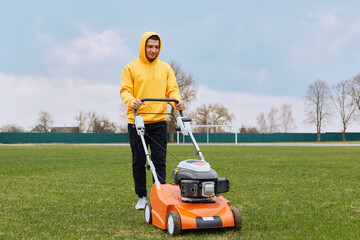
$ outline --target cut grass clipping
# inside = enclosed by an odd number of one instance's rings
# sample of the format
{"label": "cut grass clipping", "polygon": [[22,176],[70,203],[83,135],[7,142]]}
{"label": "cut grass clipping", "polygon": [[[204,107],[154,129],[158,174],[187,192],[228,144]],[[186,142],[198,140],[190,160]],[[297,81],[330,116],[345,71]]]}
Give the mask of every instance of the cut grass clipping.
{"label": "cut grass clipping", "polygon": [[[0,239],[160,239],[168,237],[166,232],[146,223],[143,216],[143,211],[135,211],[134,206],[138,200],[134,192],[131,165],[131,154],[129,146],[38,145],[40,146],[0,146]],[[201,146],[205,158],[217,172],[220,177],[230,178],[230,192],[222,195],[231,201],[231,205],[241,210],[243,222],[241,231],[203,230],[184,231],[176,238],[187,239],[356,239],[360,236],[360,147],[328,147],[234,146]],[[196,157],[192,146],[172,145],[167,148],[178,160],[168,154],[167,169],[167,180],[171,181],[171,172],[177,165],[178,161]],[[151,172],[147,170],[148,190],[151,186]]]}

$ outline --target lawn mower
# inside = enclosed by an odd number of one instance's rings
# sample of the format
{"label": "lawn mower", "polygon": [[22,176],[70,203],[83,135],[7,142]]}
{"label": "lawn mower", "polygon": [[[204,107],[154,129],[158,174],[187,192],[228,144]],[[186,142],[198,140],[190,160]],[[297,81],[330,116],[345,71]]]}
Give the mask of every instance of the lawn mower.
{"label": "lawn mower", "polygon": [[[241,229],[241,218],[240,211],[236,208],[230,206],[230,201],[219,195],[229,191],[229,180],[225,178],[219,178],[216,172],[205,159],[193,135],[190,124],[191,118],[183,117],[183,112],[179,111],[176,130],[181,131],[184,136],[189,136],[195,149],[198,159],[189,159],[181,161],[171,174],[175,184],[160,184],[154,164],[148,151],[144,136],[145,134],[145,127],[143,119],[139,114],[150,114],[148,113],[138,113],[135,109],[134,113],[136,130],[141,139],[142,143],[148,163],[148,169],[151,169],[154,181],[150,195],[150,201],[145,205],[144,216],[146,222],[166,231],[171,235],[175,235],[180,234],[181,230],[190,229],[223,228],[232,228],[237,231]],[[177,103],[179,100],[173,99],[143,98],[142,102],[148,101],[173,102]]]}

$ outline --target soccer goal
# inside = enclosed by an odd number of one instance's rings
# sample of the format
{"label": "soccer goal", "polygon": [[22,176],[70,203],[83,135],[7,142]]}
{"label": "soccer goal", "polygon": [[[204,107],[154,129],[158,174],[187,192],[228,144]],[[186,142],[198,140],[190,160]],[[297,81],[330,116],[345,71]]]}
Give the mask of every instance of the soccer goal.
{"label": "soccer goal", "polygon": [[[213,133],[229,133],[234,134],[235,138],[234,142],[236,146],[237,144],[237,131],[235,130],[235,126],[231,125],[192,125],[192,132],[195,133],[206,133],[206,143],[210,143],[210,134]],[[177,144],[180,144],[180,134],[181,133],[177,132]],[[185,143],[185,136],[183,135],[182,143]]]}

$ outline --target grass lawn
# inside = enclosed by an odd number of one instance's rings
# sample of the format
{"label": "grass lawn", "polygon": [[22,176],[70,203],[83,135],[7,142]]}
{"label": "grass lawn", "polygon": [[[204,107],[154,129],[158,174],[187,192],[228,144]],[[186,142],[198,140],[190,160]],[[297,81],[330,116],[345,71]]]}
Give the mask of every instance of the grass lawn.
{"label": "grass lawn", "polygon": [[[134,206],[138,198],[134,193],[131,165],[131,155],[129,146],[37,145],[39,146],[0,146],[0,239],[157,239],[170,238],[166,232],[146,223],[143,217],[143,211],[135,211]],[[218,173],[219,177],[230,178],[230,192],[222,194],[241,210],[243,222],[242,230],[238,232],[213,230],[185,231],[174,239],[359,239],[360,233],[360,148],[348,146],[344,147],[266,146],[201,146],[204,156]],[[180,160],[196,157],[192,145],[180,146],[170,145],[168,150]],[[171,171],[179,162],[168,154],[168,181],[171,181]],[[148,170],[148,190],[151,186],[151,174]]]}

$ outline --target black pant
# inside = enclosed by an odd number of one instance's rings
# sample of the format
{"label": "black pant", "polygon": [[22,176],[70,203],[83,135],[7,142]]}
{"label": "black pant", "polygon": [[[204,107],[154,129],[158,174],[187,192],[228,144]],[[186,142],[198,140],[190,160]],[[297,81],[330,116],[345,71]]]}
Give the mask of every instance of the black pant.
{"label": "black pant", "polygon": [[[145,124],[145,141],[147,145],[147,149],[150,145],[151,155],[151,160],[153,161],[160,183],[165,184],[166,178],[166,159],[167,137],[167,123],[164,121],[156,123]],[[146,181],[146,171],[145,167],[146,163],[146,158],[144,148],[142,144],[140,136],[138,135],[134,124],[128,124],[129,139],[132,152],[132,159],[133,175],[135,187],[135,192],[139,197],[139,198],[147,196]]]}

